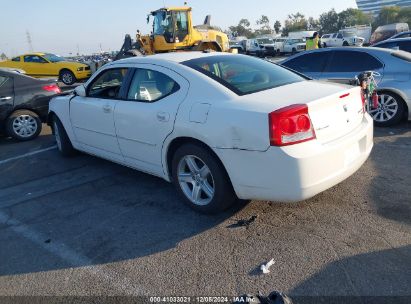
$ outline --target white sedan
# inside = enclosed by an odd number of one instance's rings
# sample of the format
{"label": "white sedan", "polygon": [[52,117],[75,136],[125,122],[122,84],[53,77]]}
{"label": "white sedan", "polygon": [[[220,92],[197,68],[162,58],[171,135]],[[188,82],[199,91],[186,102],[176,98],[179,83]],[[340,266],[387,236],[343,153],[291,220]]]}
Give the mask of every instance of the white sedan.
{"label": "white sedan", "polygon": [[76,88],[74,94],[56,97],[51,101],[49,117],[60,152],[67,156],[78,150],[110,160],[160,177],[174,183],[186,203],[198,211],[208,213],[219,212],[229,207],[239,198],[291,202],[305,200],[339,183],[357,171],[369,156],[373,146],[373,120],[364,110],[359,88],[310,80],[272,63],[249,56],[217,53],[182,52],[127,59],[107,64],[83,85]]}

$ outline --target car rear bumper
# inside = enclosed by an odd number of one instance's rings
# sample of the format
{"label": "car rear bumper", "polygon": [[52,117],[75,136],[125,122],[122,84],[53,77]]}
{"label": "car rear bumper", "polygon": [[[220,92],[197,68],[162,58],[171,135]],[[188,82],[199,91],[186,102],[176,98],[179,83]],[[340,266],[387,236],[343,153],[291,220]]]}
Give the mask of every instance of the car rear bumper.
{"label": "car rear bumper", "polygon": [[216,152],[221,159],[227,170],[237,196],[242,199],[251,199],[290,202],[302,201],[330,188],[346,179],[358,170],[370,155],[373,145],[373,122],[371,117],[367,114],[360,125],[353,131],[343,137],[326,144],[321,144],[316,140],[296,145],[279,148],[271,146],[266,152],[261,152],[227,149],[216,149]]}

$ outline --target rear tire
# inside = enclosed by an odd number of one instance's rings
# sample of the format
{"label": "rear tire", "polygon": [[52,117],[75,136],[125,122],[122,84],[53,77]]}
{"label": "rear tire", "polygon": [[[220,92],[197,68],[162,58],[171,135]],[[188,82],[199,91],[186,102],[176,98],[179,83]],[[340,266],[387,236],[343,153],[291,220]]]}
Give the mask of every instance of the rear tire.
{"label": "rear tire", "polygon": [[172,158],[172,174],[173,182],[177,190],[183,198],[185,203],[193,209],[198,212],[206,214],[213,214],[224,211],[232,205],[235,201],[236,197],[227,173],[218,159],[205,148],[200,145],[194,144],[185,144],[177,149]]}
{"label": "rear tire", "polygon": [[42,129],[42,123],[38,115],[32,111],[26,110],[17,110],[11,114],[8,118],[6,122],[6,130],[8,135],[17,140],[22,141],[26,141],[31,140],[37,137],[40,133]]}
{"label": "rear tire", "polygon": [[58,149],[63,156],[68,157],[72,156],[76,154],[76,150],[74,149],[70,140],[59,118],[55,115],[53,117],[53,133],[55,136],[56,141]]}
{"label": "rear tire", "polygon": [[400,122],[404,116],[405,107],[405,103],[401,97],[394,93],[390,92],[383,91],[378,93],[379,95],[379,108],[377,109],[368,111],[373,119],[376,126],[383,127],[387,127],[392,126]]}
{"label": "rear tire", "polygon": [[345,47],[349,46],[348,42],[346,41],[344,41],[343,44],[344,48]]}
{"label": "rear tire", "polygon": [[325,43],[323,43],[323,48],[327,48],[327,44]]}

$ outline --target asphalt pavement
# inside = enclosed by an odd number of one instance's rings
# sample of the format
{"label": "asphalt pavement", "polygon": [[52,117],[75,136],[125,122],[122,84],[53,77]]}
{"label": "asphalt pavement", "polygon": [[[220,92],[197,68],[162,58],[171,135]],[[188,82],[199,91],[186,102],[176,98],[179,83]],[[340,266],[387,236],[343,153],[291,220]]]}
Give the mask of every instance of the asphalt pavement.
{"label": "asphalt pavement", "polygon": [[[360,170],[347,180],[307,201],[294,204],[262,201],[240,202],[231,210],[216,216],[200,215],[185,207],[172,185],[160,179],[84,154],[71,158],[63,158],[55,148],[55,142],[47,126],[39,138],[30,142],[20,143],[0,137],[0,295],[82,295],[213,296],[262,292],[266,294],[273,290],[279,290],[294,296],[405,296],[411,297],[411,123],[404,123],[395,128],[375,129],[375,148],[369,159]],[[260,265],[272,259],[276,261],[269,274],[261,274]]]}

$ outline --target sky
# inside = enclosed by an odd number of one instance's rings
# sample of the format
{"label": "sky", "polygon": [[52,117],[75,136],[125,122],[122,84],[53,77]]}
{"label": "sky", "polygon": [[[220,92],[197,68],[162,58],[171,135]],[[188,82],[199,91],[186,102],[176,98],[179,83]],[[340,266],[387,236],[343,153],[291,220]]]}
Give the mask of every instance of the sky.
{"label": "sky", "polygon": [[[137,28],[143,33],[150,33],[150,28],[145,21],[149,12],[165,6],[182,6],[185,0],[174,0],[73,0],[67,1],[45,0],[0,0],[0,53],[4,52],[7,56],[15,56],[29,51],[29,45],[27,41],[27,30],[30,34],[34,51],[51,52],[65,56],[76,53],[78,49],[82,55],[100,51],[115,51],[121,48],[126,33],[131,34],[134,38]],[[263,14],[268,16],[273,26],[275,20],[280,20],[283,24],[288,14],[300,12],[308,16],[318,17],[322,13],[333,8],[338,12],[350,7],[357,8],[355,0],[319,0],[313,1],[301,0],[188,0],[188,5],[193,8],[193,18],[195,24],[201,24],[208,13],[212,15],[211,24],[227,29],[231,25],[236,25],[240,19],[247,17],[255,28],[255,22]]]}

